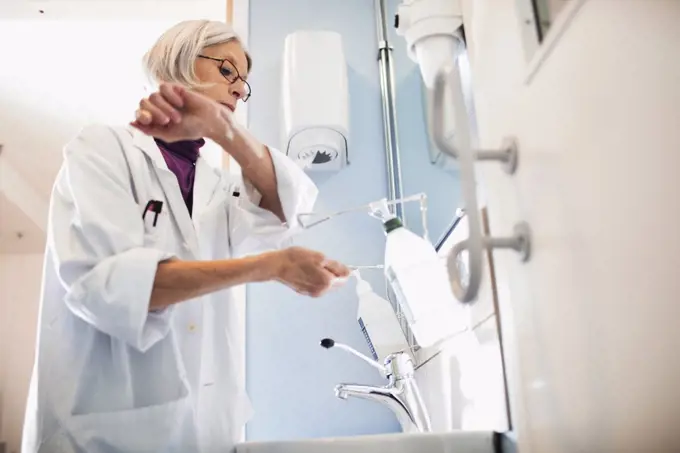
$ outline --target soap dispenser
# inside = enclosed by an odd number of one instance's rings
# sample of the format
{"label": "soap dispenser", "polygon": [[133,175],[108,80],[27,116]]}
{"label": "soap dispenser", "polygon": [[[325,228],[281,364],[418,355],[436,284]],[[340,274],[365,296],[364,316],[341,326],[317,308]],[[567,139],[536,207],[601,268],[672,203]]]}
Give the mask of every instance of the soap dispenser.
{"label": "soap dispenser", "polygon": [[451,291],[445,264],[438,256],[436,250],[430,242],[408,230],[397,217],[392,216],[382,223],[386,236],[385,261],[385,274],[410,327],[420,347],[429,347],[455,333],[462,322],[456,301]]}
{"label": "soap dispenser", "polygon": [[376,294],[369,283],[363,279],[357,269],[355,273],[357,281],[356,292],[358,299],[358,307],[357,320],[369,347],[373,359],[380,362],[392,353],[408,350],[409,346],[394,310],[390,302]]}

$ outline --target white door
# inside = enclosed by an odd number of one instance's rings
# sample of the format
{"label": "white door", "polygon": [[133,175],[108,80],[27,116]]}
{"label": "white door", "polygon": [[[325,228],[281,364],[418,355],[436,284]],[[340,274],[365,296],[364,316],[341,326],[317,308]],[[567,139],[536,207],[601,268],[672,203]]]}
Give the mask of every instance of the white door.
{"label": "white door", "polygon": [[485,192],[493,235],[509,235],[516,221],[527,221],[533,229],[533,257],[524,265],[513,252],[499,251],[494,254],[513,422],[521,453],[632,452],[680,452],[680,137],[680,0],[571,0],[536,53],[527,52],[525,0],[466,0],[465,23],[469,46],[481,148],[494,148],[508,135],[518,138],[520,164],[514,177],[503,173],[497,162],[477,163],[478,179]]}

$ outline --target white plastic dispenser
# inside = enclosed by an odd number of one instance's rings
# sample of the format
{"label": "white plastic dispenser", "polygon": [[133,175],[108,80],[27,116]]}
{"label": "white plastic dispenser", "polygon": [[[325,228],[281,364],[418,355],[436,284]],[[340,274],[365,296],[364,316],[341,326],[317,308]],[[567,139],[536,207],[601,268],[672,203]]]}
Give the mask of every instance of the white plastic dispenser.
{"label": "white plastic dispenser", "polygon": [[285,39],[283,61],[282,92],[282,117],[283,149],[289,157],[297,161],[309,171],[337,171],[349,163],[348,148],[349,124],[349,99],[347,66],[340,33],[328,31],[313,31],[301,30],[288,35]]}
{"label": "white plastic dispenser", "polygon": [[357,320],[367,342],[373,359],[381,363],[390,354],[401,351],[407,351],[409,347],[394,310],[390,302],[376,294],[369,283],[362,279],[359,273],[355,271],[357,282],[356,291],[359,302],[358,307]]}
{"label": "white plastic dispenser", "polygon": [[450,289],[446,267],[430,242],[406,229],[398,218],[394,217],[384,222],[384,228],[387,235],[385,253],[385,274],[419,345],[428,348],[449,337],[451,333],[458,330],[457,326],[463,323],[456,301]]}

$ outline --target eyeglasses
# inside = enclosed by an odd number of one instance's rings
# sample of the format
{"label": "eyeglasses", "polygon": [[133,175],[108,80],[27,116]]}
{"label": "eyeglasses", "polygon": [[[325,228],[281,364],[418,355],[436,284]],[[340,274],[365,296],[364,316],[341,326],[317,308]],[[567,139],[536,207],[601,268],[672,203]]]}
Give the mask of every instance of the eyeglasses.
{"label": "eyeglasses", "polygon": [[244,103],[250,98],[251,94],[251,88],[247,81],[241,76],[236,68],[229,60],[225,59],[220,59],[202,55],[198,55],[199,58],[215,61],[220,63],[219,71],[224,78],[231,83],[235,83],[239,79],[244,83],[245,89],[245,93],[241,99]]}

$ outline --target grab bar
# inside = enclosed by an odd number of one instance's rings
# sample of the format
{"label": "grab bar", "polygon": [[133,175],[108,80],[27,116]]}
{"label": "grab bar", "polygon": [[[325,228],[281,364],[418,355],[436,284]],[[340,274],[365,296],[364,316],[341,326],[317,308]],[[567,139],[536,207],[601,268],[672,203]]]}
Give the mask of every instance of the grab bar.
{"label": "grab bar", "polygon": [[[531,246],[531,232],[527,223],[521,222],[515,226],[513,236],[497,238],[483,236],[478,203],[474,166],[476,160],[492,160],[501,162],[506,172],[512,174],[516,171],[518,159],[518,149],[513,139],[506,139],[500,150],[473,150],[471,145],[469,119],[463,95],[461,81],[454,66],[450,65],[439,71],[435,80],[430,119],[435,143],[440,150],[458,161],[464,209],[468,219],[468,238],[454,245],[448,257],[448,269],[452,291],[455,297],[463,303],[473,302],[477,297],[481,283],[484,251],[490,249],[513,249],[520,253],[522,261],[526,261],[530,258]],[[463,144],[459,150],[446,138],[444,131],[444,103],[447,81],[452,82],[454,115],[457,126],[456,136],[461,138]],[[461,270],[458,265],[464,251],[468,251],[468,281],[464,283],[461,277]]]}

